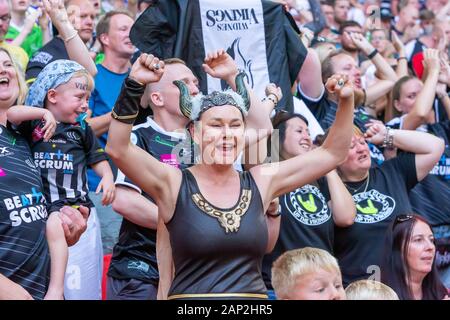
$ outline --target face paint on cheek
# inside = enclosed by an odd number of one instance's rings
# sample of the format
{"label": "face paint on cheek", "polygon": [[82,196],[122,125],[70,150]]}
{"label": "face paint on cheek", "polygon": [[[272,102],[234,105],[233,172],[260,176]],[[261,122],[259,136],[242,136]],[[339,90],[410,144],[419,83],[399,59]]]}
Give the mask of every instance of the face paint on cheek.
{"label": "face paint on cheek", "polygon": [[82,89],[80,90],[86,91],[88,89],[88,85],[83,83],[75,82],[75,85],[77,89]]}

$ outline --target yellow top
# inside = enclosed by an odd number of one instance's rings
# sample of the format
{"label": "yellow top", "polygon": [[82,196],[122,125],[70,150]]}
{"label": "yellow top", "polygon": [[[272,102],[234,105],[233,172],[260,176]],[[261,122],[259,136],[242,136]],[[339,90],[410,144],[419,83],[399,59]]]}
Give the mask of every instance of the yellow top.
{"label": "yellow top", "polygon": [[17,64],[21,69],[22,72],[25,73],[26,69],[29,59],[27,53],[21,47],[12,45],[4,41],[0,41],[0,47],[7,49],[10,53],[11,57],[14,59]]}

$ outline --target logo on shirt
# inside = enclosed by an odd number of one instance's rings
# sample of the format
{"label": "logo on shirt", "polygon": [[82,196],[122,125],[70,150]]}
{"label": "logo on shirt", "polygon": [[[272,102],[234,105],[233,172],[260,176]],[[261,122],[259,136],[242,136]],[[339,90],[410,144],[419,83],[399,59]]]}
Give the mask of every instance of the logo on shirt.
{"label": "logo on shirt", "polygon": [[34,152],[35,165],[42,169],[52,169],[63,170],[65,174],[73,174],[73,154],[67,154],[60,151],[62,150],[57,150],[57,152]]}
{"label": "logo on shirt", "polygon": [[57,139],[49,139],[49,143],[56,144],[66,144],[67,142],[66,140],[59,138]]}
{"label": "logo on shirt", "polygon": [[357,212],[355,222],[359,223],[363,223],[367,224],[380,222],[390,216],[394,210],[396,205],[395,200],[391,197],[385,195],[373,189],[366,192],[358,193],[353,195],[353,199],[356,205]]}
{"label": "logo on shirt", "polygon": [[164,163],[172,166],[176,168],[179,168],[179,164],[176,155],[172,154],[162,154],[160,157],[160,161]]}
{"label": "logo on shirt", "polygon": [[17,195],[12,197],[3,199],[3,202],[7,211],[9,212],[9,217],[11,221],[11,225],[14,227],[19,226],[23,223],[32,223],[32,222],[44,219],[47,217],[46,205],[45,204],[46,202],[42,192],[38,191],[34,188],[32,188],[30,193]]}
{"label": "logo on shirt", "polygon": [[443,154],[440,159],[438,163],[435,166],[430,172],[430,174],[436,175],[440,177],[442,177],[446,180],[450,180],[450,158],[446,158],[448,157],[444,154]]}
{"label": "logo on shirt", "polygon": [[39,52],[38,54],[31,58],[30,62],[35,62],[40,63],[46,65],[49,63],[49,62],[53,57],[54,56],[46,52]]}
{"label": "logo on shirt", "polygon": [[77,142],[81,140],[81,138],[78,133],[77,133],[73,131],[69,131],[65,133],[67,134],[66,135],[70,141],[71,140]]}
{"label": "logo on shirt", "polygon": [[0,147],[0,157],[10,156],[14,155],[14,152],[10,151],[10,148],[8,147]]}
{"label": "logo on shirt", "polygon": [[[246,79],[251,88],[253,88],[255,84],[252,67],[252,61],[251,59],[247,59],[242,53],[243,50],[240,47],[240,42],[241,38],[235,38],[230,47],[227,49],[227,53],[237,62],[240,67],[241,65],[246,73]],[[223,81],[221,81],[222,90],[223,90],[227,89],[228,85]]]}
{"label": "logo on shirt", "polygon": [[6,176],[6,173],[4,169],[0,167],[0,177],[2,177]]}
{"label": "logo on shirt", "polygon": [[34,172],[38,172],[37,168],[33,162],[32,160],[28,159],[26,159],[25,162],[32,170]]}
{"label": "logo on shirt", "polygon": [[256,12],[254,8],[238,8],[240,9],[206,10],[206,27],[215,27],[217,31],[245,30],[249,29],[249,25],[261,23],[258,21]]}
{"label": "logo on shirt", "polygon": [[289,193],[284,198],[285,204],[288,209],[294,218],[303,224],[313,226],[322,224],[329,220],[331,216],[331,213],[327,205],[325,198],[317,187],[312,185],[306,185]]}
{"label": "logo on shirt", "polygon": [[146,263],[142,261],[129,261],[127,267],[129,269],[134,269],[139,270],[143,272],[148,272],[149,268],[149,265]]}

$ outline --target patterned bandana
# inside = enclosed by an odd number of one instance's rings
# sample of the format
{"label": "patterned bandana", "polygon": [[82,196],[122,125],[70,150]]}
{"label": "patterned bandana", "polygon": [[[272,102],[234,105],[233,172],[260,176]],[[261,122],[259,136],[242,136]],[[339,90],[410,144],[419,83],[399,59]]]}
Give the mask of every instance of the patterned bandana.
{"label": "patterned bandana", "polygon": [[47,65],[39,74],[35,81],[30,87],[25,103],[25,105],[39,107],[44,107],[44,102],[48,91],[68,82],[76,71],[84,70],[84,67],[73,61],[61,59],[60,60],[56,60]]}

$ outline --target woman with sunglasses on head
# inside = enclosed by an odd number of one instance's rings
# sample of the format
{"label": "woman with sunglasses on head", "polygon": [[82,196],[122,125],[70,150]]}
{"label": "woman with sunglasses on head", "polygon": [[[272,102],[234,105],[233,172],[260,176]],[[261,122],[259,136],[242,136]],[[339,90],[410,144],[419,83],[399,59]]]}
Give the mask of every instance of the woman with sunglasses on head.
{"label": "woman with sunglasses on head", "polygon": [[[444,149],[444,144],[442,140],[430,134],[416,131],[387,129],[380,121],[373,120],[367,124],[367,130],[364,135],[355,127],[351,145],[346,160],[338,166],[338,173],[353,197],[357,211],[354,225],[347,228],[335,228],[335,254],[339,261],[342,269],[344,286],[354,281],[366,278],[378,270],[382,259],[384,238],[391,222],[401,213],[411,211],[411,206],[409,202],[408,193],[418,182],[424,178],[439,159]],[[371,161],[367,141],[377,145],[382,145],[386,148],[400,148],[406,152],[395,158],[384,162],[381,166],[371,168]]]}
{"label": "woman with sunglasses on head", "polygon": [[386,245],[388,252],[385,256],[385,260],[382,267],[382,281],[395,290],[401,300],[449,300],[448,291],[440,280],[436,267],[436,250],[433,233],[429,224],[423,217],[413,214],[397,216],[392,225],[392,237],[387,238]]}
{"label": "woman with sunglasses on head", "polygon": [[[286,251],[306,247],[319,248],[333,254],[334,232],[334,226],[347,227],[353,224],[356,212],[355,206],[352,197],[339,177],[335,169],[313,182],[304,185],[281,196],[279,201],[281,220],[279,236],[274,249],[270,254],[266,255],[263,261],[263,277],[269,290],[272,290],[271,277],[272,263]],[[272,152],[279,156],[279,162],[313,151],[314,147],[308,128],[308,120],[301,115],[280,110],[275,116],[272,121],[274,129],[278,136],[273,135],[272,144]]]}
{"label": "woman with sunglasses on head", "polygon": [[[247,89],[241,76],[236,76],[236,93],[228,91],[190,97],[183,82],[177,81],[169,85],[176,85],[180,90],[180,111],[192,121],[189,126],[190,134],[200,150],[199,159],[194,166],[182,171],[160,162],[130,143],[130,133],[146,83],[159,81],[164,70],[164,64],[152,55],[142,54],[132,67],[129,78],[125,80],[121,93],[112,113],[113,118],[109,131],[107,151],[121,171],[151,196],[158,206],[159,224],[166,224],[170,239],[159,252],[158,259],[166,259],[173,266],[172,270],[160,270],[160,278],[170,283],[160,283],[160,288],[169,288],[169,299],[267,299],[266,290],[261,274],[262,259],[267,249],[268,230],[264,214],[274,198],[320,177],[334,168],[345,158],[350,141],[353,112],[353,90],[351,83],[335,76],[327,83],[329,90],[339,95],[339,110],[330,136],[321,147],[307,153],[282,162],[255,166],[248,171],[239,174],[232,165],[244,146],[245,120],[250,104]],[[166,298],[168,292],[163,292],[159,297]]]}
{"label": "woman with sunglasses on head", "polygon": [[[447,72],[448,64],[439,54],[437,49],[424,49],[424,66],[426,75],[422,81],[417,78],[409,76],[401,78],[394,86],[392,91],[393,103],[392,109],[399,113],[397,117],[388,122],[387,126],[396,129],[416,130],[430,133],[444,140],[446,148],[440,159],[425,178],[411,190],[409,197],[413,211],[426,218],[432,227],[435,237],[438,256],[444,257],[450,254],[448,246],[450,239],[450,200],[450,178],[450,125],[450,99],[447,93],[447,84],[450,80],[450,72]],[[438,259],[437,267],[445,284],[450,287],[450,261],[446,259]],[[394,156],[402,151],[394,149],[389,152],[389,156]],[[446,107],[447,113],[446,115],[442,106]],[[438,96],[442,105],[439,104],[436,95]]]}

